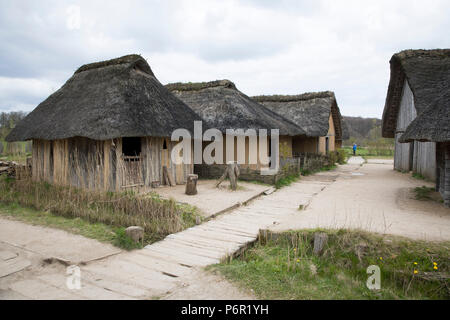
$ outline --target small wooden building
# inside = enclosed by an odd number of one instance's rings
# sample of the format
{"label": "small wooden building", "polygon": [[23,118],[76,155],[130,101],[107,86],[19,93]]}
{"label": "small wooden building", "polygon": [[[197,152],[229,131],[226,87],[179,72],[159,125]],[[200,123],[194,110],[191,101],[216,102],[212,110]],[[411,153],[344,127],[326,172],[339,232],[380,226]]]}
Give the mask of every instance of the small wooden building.
{"label": "small wooden building", "polygon": [[34,181],[45,181],[62,185],[71,185],[83,188],[120,191],[128,187],[164,184],[164,170],[170,175],[173,181],[180,184],[185,182],[188,174],[193,172],[193,165],[173,165],[170,154],[175,143],[169,140],[174,129],[183,128],[193,131],[194,120],[202,120],[195,112],[168,91],[157,79],[145,59],[138,55],[129,55],[119,58],[85,65],[79,68],[65,84],[40,104],[8,134],[7,141],[33,140],[32,159],[32,176]]}
{"label": "small wooden building", "polygon": [[[277,114],[247,96],[236,88],[235,84],[228,80],[217,80],[217,81],[197,83],[177,83],[165,85],[171,92],[194,110],[199,116],[203,118],[206,124],[210,128],[215,128],[225,134],[227,129],[255,129],[258,134],[258,129],[267,129],[269,135],[271,129],[279,129],[280,151],[286,157],[292,157],[292,145],[293,137],[305,135],[305,131],[292,122]],[[248,164],[249,156],[249,141],[247,137],[245,142],[246,150],[246,161],[240,167],[248,167],[252,169],[257,169],[261,168],[258,157],[258,164]],[[224,140],[224,158],[223,162],[226,163],[226,144]],[[235,157],[236,155],[236,141],[235,143]]]}
{"label": "small wooden building", "polygon": [[436,181],[436,143],[432,141],[423,141],[417,140],[401,144],[400,139],[414,119],[437,101],[448,89],[450,69],[449,50],[407,50],[393,55],[390,61],[391,74],[382,121],[382,131],[383,137],[395,139],[394,169],[405,172],[413,171],[420,174],[432,181]]}
{"label": "small wooden building", "polygon": [[327,91],[328,92],[307,93],[299,95],[287,95],[257,96],[253,98],[274,112],[290,120],[306,131],[306,137],[298,137],[293,140],[293,153],[316,153],[325,154],[336,149],[341,147],[343,138],[342,129],[342,118],[334,93]]}

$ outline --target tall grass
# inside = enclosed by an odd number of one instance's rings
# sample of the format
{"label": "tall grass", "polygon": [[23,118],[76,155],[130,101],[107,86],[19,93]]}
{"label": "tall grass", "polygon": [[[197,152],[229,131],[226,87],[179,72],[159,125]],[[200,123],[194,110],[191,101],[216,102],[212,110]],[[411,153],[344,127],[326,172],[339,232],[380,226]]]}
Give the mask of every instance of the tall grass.
{"label": "tall grass", "polygon": [[[257,244],[243,253],[240,257],[213,267],[223,273],[227,278],[248,289],[252,289],[259,299],[449,299],[450,295],[450,273],[448,242],[439,243],[411,240],[399,237],[379,235],[361,231],[338,230],[320,231],[328,234],[328,241],[320,257],[313,253],[315,230],[303,230],[281,233],[262,233]],[[381,273],[381,290],[371,291],[365,286],[368,278],[367,267],[372,265],[380,266]]]}
{"label": "tall grass", "polygon": [[177,204],[174,200],[163,200],[154,195],[138,195],[131,191],[120,193],[88,190],[67,186],[58,186],[43,182],[32,182],[31,179],[17,180],[0,175],[0,201],[6,204],[15,203],[38,210],[48,211],[56,215],[72,218],[80,218],[93,223],[98,222],[117,227],[140,226],[145,229],[145,242],[149,243],[163,239],[167,235],[195,225],[196,217],[195,209]]}

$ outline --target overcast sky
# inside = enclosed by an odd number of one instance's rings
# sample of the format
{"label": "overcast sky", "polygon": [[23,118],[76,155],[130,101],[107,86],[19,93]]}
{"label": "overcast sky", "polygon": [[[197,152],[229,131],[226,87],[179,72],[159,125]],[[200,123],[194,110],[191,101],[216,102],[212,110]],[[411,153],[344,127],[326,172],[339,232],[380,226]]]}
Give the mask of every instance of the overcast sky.
{"label": "overcast sky", "polygon": [[132,53],[141,54],[147,59],[156,76],[162,83],[230,79],[247,95],[271,94],[298,94],[306,92],[330,90],[336,93],[341,112],[345,115],[369,117],[381,117],[389,79],[389,60],[393,53],[410,48],[450,48],[450,0],[422,1],[406,0],[372,1],[350,0],[292,1],[259,0],[156,1],[8,1],[0,0],[0,111],[31,111],[50,94],[60,88],[80,65]]}

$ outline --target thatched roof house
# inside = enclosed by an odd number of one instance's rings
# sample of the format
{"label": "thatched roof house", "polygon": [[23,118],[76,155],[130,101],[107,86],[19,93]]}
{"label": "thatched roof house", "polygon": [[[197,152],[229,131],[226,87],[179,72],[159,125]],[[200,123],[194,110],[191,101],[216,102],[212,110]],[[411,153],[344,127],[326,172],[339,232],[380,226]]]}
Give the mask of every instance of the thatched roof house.
{"label": "thatched roof house", "polygon": [[192,108],[197,114],[203,118],[210,127],[220,129],[223,133],[227,129],[280,129],[280,135],[288,136],[305,135],[304,130],[285,118],[275,113],[247,96],[236,88],[235,84],[228,80],[216,80],[216,81],[196,83],[174,83],[166,85],[166,88]]}
{"label": "thatched roof house", "polygon": [[302,143],[298,142],[298,152],[318,152],[323,153],[334,150],[336,144],[340,147],[343,139],[342,130],[342,118],[334,93],[327,91],[328,92],[307,93],[299,95],[287,95],[257,96],[253,98],[273,111],[286,118],[291,120],[306,131],[306,134],[309,139],[304,139]]}
{"label": "thatched roof house", "polygon": [[[390,61],[391,75],[383,114],[382,131],[384,137],[395,138],[395,152],[394,165],[395,169],[403,171],[413,171],[421,174],[431,180],[436,180],[436,147],[435,142],[420,142],[424,141],[431,141],[431,128],[427,128],[428,134],[428,139],[417,131],[420,125],[419,120],[414,124],[415,129],[408,130],[408,135],[401,139],[403,135],[416,117],[429,112],[435,108],[445,108],[448,103],[448,95],[450,79],[450,49],[438,49],[436,50],[406,50],[393,55]],[[416,137],[421,136],[425,138],[413,139],[413,133]],[[401,142],[417,140],[418,141],[407,143]]]}
{"label": "thatched roof house", "polygon": [[[37,180],[43,180],[96,188],[101,184],[105,189],[119,189],[127,184],[131,185],[142,184],[149,185],[154,182],[163,181],[162,167],[167,166],[179,184],[183,182],[186,174],[192,171],[189,167],[176,169],[169,157],[172,144],[167,138],[171,136],[173,130],[180,128],[193,129],[193,121],[201,119],[195,112],[169,92],[157,79],[145,59],[138,55],[128,55],[115,59],[83,65],[73,75],[62,87],[37,106],[7,137],[7,141],[33,140],[33,177]],[[88,163],[94,154],[100,157],[103,172],[94,171],[98,178],[88,178],[87,168],[91,165],[98,168],[98,164]],[[134,167],[136,177],[131,177],[121,169],[129,165]],[[84,177],[75,177],[75,170],[80,174]],[[75,164],[76,159],[84,164]]]}
{"label": "thatched roof house", "polygon": [[81,66],[64,85],[36,107],[7,137],[7,141],[19,141],[35,139],[55,140],[76,137],[84,137],[97,140],[104,140],[122,137],[143,137],[147,136],[162,137],[168,137],[177,128],[193,128],[193,121],[201,118],[173,95],[158,81],[145,59],[138,55],[128,55],[116,59],[88,64]]}
{"label": "thatched roof house", "polygon": [[[305,131],[300,127],[255,101],[237,89],[234,83],[228,80],[217,80],[212,82],[190,83],[172,83],[165,86],[176,96],[192,108],[198,115],[204,119],[208,127],[218,129],[225,134],[227,129],[255,129],[257,134],[259,129],[266,129],[269,136],[270,134],[270,129],[279,129],[280,149],[283,145],[283,154],[287,157],[292,156],[292,137],[305,135]],[[240,162],[245,168],[249,161],[249,149],[248,140],[246,140],[246,151],[247,153],[245,162]],[[248,166],[253,169],[257,169],[261,166],[259,164]],[[238,160],[236,156],[238,151],[236,148],[235,153],[235,160]],[[226,149],[226,140],[224,144],[224,149]]]}
{"label": "thatched roof house", "polygon": [[[445,205],[450,207],[450,50],[435,50],[431,51],[425,51],[414,52],[408,51],[402,55],[416,58],[416,66],[411,68],[410,73],[411,81],[415,85],[410,85],[414,95],[415,100],[420,105],[419,109],[423,109],[411,123],[407,127],[405,131],[399,138],[399,143],[415,143],[416,145],[422,142],[428,142],[428,144],[436,144],[436,181],[437,189],[443,197]],[[426,65],[431,65],[430,70],[424,69]],[[422,71],[418,75],[415,67]],[[423,60],[417,60],[419,56]]]}

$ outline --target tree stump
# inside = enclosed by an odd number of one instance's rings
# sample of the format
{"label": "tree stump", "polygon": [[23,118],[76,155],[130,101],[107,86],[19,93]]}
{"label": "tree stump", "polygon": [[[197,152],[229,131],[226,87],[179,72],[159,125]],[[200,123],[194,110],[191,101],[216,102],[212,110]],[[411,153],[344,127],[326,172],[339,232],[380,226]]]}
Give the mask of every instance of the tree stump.
{"label": "tree stump", "polygon": [[313,251],[315,255],[321,255],[326,244],[328,239],[328,235],[325,233],[315,233],[314,236],[314,247]]}
{"label": "tree stump", "polygon": [[126,234],[134,241],[137,243],[139,243],[139,242],[143,243],[144,235],[144,230],[142,227],[136,226],[132,226],[125,229]]}
{"label": "tree stump", "polygon": [[197,193],[197,187],[198,175],[194,174],[189,174],[187,177],[186,187],[185,190],[185,194],[190,195],[196,195]]}
{"label": "tree stump", "polygon": [[237,188],[237,181],[240,174],[239,165],[235,162],[229,162],[227,166],[224,173],[220,178],[216,184],[216,188],[217,187],[228,177],[230,180],[230,185],[232,190],[235,191]]}

